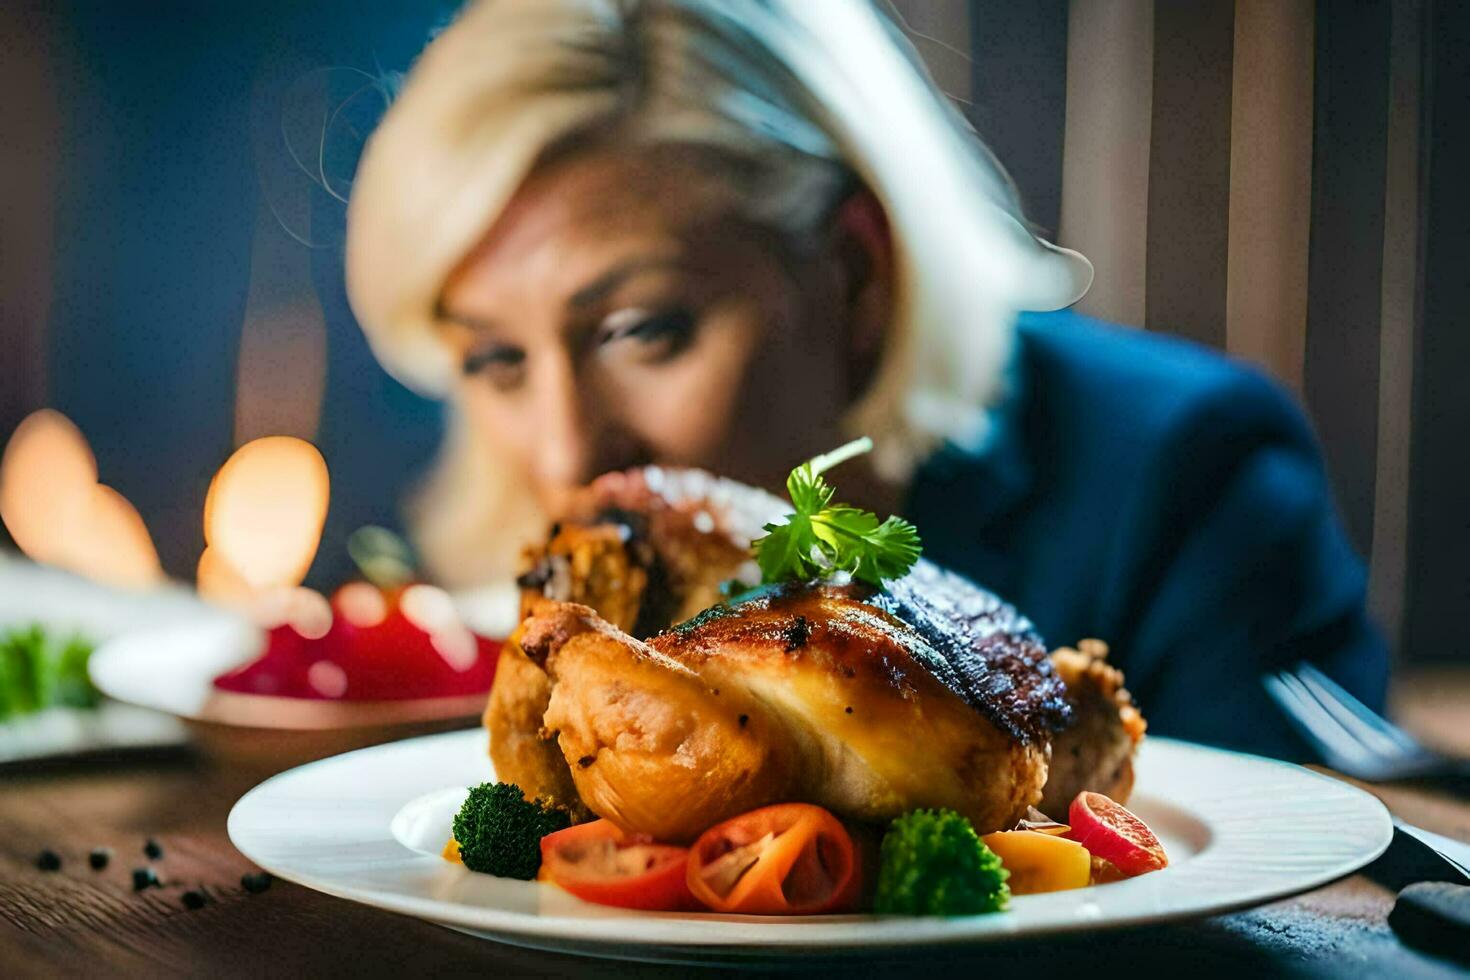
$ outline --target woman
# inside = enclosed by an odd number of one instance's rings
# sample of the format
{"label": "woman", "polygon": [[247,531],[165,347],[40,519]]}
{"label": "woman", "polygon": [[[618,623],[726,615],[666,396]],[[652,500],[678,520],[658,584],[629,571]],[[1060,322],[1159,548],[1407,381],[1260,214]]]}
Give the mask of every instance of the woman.
{"label": "woman", "polygon": [[1008,596],[1056,643],[1106,636],[1157,731],[1261,751],[1298,751],[1258,682],[1262,670],[1310,657],[1370,703],[1382,702],[1386,654],[1363,614],[1364,573],[1338,527],[1312,437],[1292,404],[1259,375],[1200,349],[1071,317],[1016,313],[1069,306],[1091,283],[1087,260],[1031,236],[1006,176],[936,89],[900,33],[865,0],[486,0],[470,7],[428,47],[364,154],[349,208],[348,281],[354,308],[381,361],[405,382],[451,401],[457,419],[439,470],[417,503],[418,542],[436,573],[460,582],[504,573],[527,532],[572,488],[605,470],[652,462],[698,466],[774,488],[794,463],[858,433],[876,440],[870,465],[841,472],[843,498],[917,522],[929,556]]}

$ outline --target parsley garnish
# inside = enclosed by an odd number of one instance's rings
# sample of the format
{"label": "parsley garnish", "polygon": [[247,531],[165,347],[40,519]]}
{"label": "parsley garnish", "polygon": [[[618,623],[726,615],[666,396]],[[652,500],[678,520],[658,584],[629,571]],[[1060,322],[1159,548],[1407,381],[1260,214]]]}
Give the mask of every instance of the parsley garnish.
{"label": "parsley garnish", "polygon": [[98,695],[87,674],[87,661],[92,651],[92,645],[77,637],[64,638],[47,633],[40,625],[0,632],[0,721],[55,706],[86,708],[96,707]]}
{"label": "parsley garnish", "polygon": [[916,527],[895,515],[880,523],[875,513],[832,502],[835,490],[820,475],[844,461],[872,450],[872,441],[865,437],[807,461],[792,471],[786,487],[795,511],[784,524],[765,524],[767,535],[753,543],[764,583],[819,578],[836,571],[847,571],[853,578],[881,587],[883,580],[902,577],[917,560],[922,549]]}

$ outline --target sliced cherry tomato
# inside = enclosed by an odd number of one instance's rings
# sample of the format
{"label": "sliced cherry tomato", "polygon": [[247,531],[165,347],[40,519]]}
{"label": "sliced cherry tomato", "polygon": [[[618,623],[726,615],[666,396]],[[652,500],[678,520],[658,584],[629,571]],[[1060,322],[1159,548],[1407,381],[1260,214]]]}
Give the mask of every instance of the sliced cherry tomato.
{"label": "sliced cherry tomato", "polygon": [[1013,894],[1020,895],[1045,893],[1085,887],[1091,883],[1092,859],[1087,850],[1079,843],[1051,833],[1028,830],[996,832],[982,836],[982,840],[1000,859],[1009,874],[1008,885]]}
{"label": "sliced cherry tomato", "polygon": [[1125,808],[1101,793],[1083,791],[1074,799],[1069,808],[1069,820],[1072,829],[1066,836],[1084,846],[1092,855],[1109,863],[1125,876],[1134,876],[1161,869],[1169,862],[1160,842],[1144,822]]}
{"label": "sliced cherry tomato", "polygon": [[678,911],[698,908],[686,884],[688,848],[654,843],[650,838],[627,834],[609,821],[604,819],[578,825],[546,836],[541,840],[542,866],[538,879],[551,881],[577,897],[598,904],[653,911]]}
{"label": "sliced cherry tomato", "polygon": [[691,848],[687,884],[696,898],[715,912],[785,915],[831,912],[850,908],[856,901],[860,886],[859,865],[852,839],[841,823],[829,812],[816,805],[795,803],[766,806],[726,821],[705,832]]}

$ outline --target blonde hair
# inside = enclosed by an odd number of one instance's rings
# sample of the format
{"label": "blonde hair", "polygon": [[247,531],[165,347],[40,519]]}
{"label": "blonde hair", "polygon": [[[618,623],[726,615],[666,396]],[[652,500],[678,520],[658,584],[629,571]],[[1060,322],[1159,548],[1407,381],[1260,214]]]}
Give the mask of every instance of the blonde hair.
{"label": "blonde hair", "polygon": [[[706,147],[738,163],[749,205],[772,220],[809,221],[855,173],[881,202],[893,234],[896,288],[894,317],[873,382],[843,420],[847,430],[874,438],[879,471],[900,480],[941,441],[976,446],[985,433],[986,409],[998,394],[1018,309],[1055,309],[1077,300],[1092,280],[1087,260],[1035,238],[1025,226],[1009,179],[931,80],[901,32],[869,0],[478,0],[427,47],[368,146],[354,182],[348,214],[347,279],[352,305],[380,361],[408,386],[439,397],[451,397],[457,367],[435,328],[436,309],[443,285],[540,159],[579,135],[603,131],[631,144]],[[412,524],[430,569],[453,583],[503,573],[514,552],[486,548],[496,534],[533,514],[520,477],[479,454],[472,420],[455,411],[439,469],[416,501]]]}

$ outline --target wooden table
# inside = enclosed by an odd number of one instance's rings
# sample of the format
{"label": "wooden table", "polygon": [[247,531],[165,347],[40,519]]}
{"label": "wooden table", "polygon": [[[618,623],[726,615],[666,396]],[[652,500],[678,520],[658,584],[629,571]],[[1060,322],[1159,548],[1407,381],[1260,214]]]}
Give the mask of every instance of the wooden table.
{"label": "wooden table", "polygon": [[[0,977],[121,975],[296,976],[352,973],[427,976],[560,976],[687,975],[689,969],[598,961],[515,949],[278,882],[262,894],[247,894],[239,880],[251,867],[226,838],[225,815],[255,778],[190,757],[47,765],[0,773]],[[1202,967],[1225,966],[1236,976],[1293,974],[1318,976],[1459,975],[1453,966],[1403,947],[1385,923],[1395,893],[1368,874],[1360,874],[1306,895],[1254,910],[1190,923],[1041,942],[1019,942],[969,951],[853,963],[864,975],[909,973],[919,966],[929,975],[1001,976],[1085,976],[1126,971],[1137,976],[1198,974]],[[1410,728],[1470,752],[1470,671],[1416,675],[1398,686],[1395,706]],[[1427,829],[1470,841],[1470,803],[1420,787],[1374,788],[1396,814]],[[146,863],[141,848],[150,835],[165,849],[155,866],[164,887],[133,893],[130,872]],[[64,859],[60,872],[41,872],[34,862],[43,848],[55,849]],[[86,854],[97,846],[112,848],[112,861],[104,871],[91,870]],[[204,890],[205,907],[188,911],[181,900],[186,890]]]}

